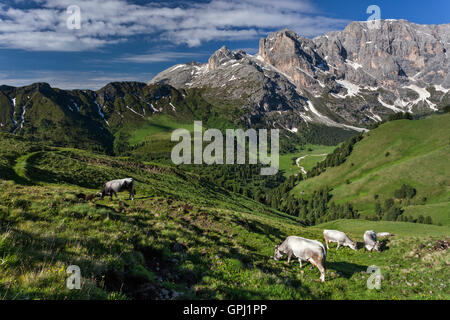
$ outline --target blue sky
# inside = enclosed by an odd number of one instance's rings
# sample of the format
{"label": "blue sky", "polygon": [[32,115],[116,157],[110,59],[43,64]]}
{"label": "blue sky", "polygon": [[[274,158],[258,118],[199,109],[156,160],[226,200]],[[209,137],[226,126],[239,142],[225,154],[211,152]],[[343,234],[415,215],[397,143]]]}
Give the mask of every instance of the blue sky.
{"label": "blue sky", "polygon": [[[97,89],[112,81],[149,81],[159,72],[177,63],[193,61],[205,62],[212,53],[224,44],[233,49],[243,49],[252,54],[256,52],[259,39],[271,32],[287,27],[304,36],[311,37],[330,31],[343,29],[349,22],[366,20],[370,15],[365,12],[368,6],[374,4],[380,6],[382,19],[403,19],[422,24],[436,24],[449,23],[450,1],[446,0],[421,1],[415,0],[348,0],[344,1],[324,0],[216,0],[188,1],[62,0],[0,0],[0,84],[20,86],[40,81],[47,82],[54,86],[66,89],[77,88]],[[80,7],[81,29],[66,28],[69,15],[66,11],[71,4]]]}

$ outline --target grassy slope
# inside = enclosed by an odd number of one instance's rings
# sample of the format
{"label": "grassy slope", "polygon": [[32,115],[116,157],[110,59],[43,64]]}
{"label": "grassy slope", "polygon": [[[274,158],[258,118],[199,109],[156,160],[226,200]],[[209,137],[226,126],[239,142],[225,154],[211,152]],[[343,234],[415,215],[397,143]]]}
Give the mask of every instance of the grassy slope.
{"label": "grassy slope", "polygon": [[[419,247],[449,234],[448,228],[405,224],[404,231],[393,230],[399,235],[391,243],[388,251],[379,254],[350,251],[346,249],[329,252],[327,280],[325,284],[317,282],[320,273],[308,264],[301,271],[294,262],[289,266],[271,259],[274,246],[292,234],[322,240],[321,227],[304,228],[293,218],[272,210],[247,198],[220,189],[191,174],[165,167],[143,166],[120,159],[97,155],[73,149],[52,149],[42,153],[19,142],[7,143],[8,139],[2,138],[2,146],[7,145],[8,149],[1,155],[10,159],[5,161],[18,170],[17,182],[27,179],[27,184],[19,184],[12,181],[0,181],[0,298],[30,299],[107,299],[143,298],[162,299],[184,298],[245,299],[356,299],[449,298],[446,288],[448,257],[444,252],[433,252]],[[120,194],[121,201],[98,200],[90,202],[79,201],[75,195],[81,191],[87,194],[96,192],[103,181],[118,176],[133,176],[137,182],[137,200],[133,202],[125,200],[126,194]],[[366,268],[374,263],[381,267],[389,281],[383,282],[383,291],[366,290]],[[65,270],[70,263],[81,266],[83,278],[83,289],[70,291],[64,286],[67,276]],[[387,226],[382,228],[365,221],[350,221],[350,229],[344,226],[356,240],[364,228],[391,231]],[[163,288],[169,292],[167,296],[161,294]],[[391,224],[397,228],[404,224]]]}
{"label": "grassy slope", "polygon": [[[300,183],[292,192],[297,193],[303,190],[313,190],[326,184],[334,189],[332,193],[335,201],[339,203],[350,201],[364,214],[373,213],[374,203],[374,195],[379,194],[381,203],[388,198],[392,198],[395,190],[405,183],[412,185],[417,189],[417,196],[408,204],[402,204],[406,209],[406,214],[417,216],[421,214],[425,216],[431,215],[436,223],[440,222],[448,225],[450,213],[450,173],[448,162],[450,151],[449,139],[450,127],[450,114],[438,116],[432,116],[424,120],[414,121],[403,120],[386,123],[367,134],[361,142],[357,143],[352,153],[342,165],[334,168],[328,168],[324,174]],[[426,206],[421,206],[423,197],[427,197]],[[387,151],[390,155],[386,156]],[[348,179],[351,183],[347,184]]]}
{"label": "grassy slope", "polygon": [[[134,130],[130,130],[130,134],[131,134],[129,142],[131,146],[141,143],[145,141],[150,138],[153,139],[170,140],[171,134],[173,131],[179,128],[183,128],[193,132],[194,128],[193,122],[188,123],[184,124],[176,121],[168,116],[164,115],[158,115],[146,119],[145,123],[141,124],[136,128]],[[126,128],[127,130],[130,128]]]}

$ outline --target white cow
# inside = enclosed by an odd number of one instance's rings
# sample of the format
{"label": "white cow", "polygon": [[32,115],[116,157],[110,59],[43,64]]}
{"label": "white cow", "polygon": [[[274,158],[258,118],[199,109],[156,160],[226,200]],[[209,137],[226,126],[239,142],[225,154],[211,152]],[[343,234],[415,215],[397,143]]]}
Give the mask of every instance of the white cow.
{"label": "white cow", "polygon": [[364,239],[364,246],[366,250],[370,251],[377,250],[375,251],[380,251],[380,242],[377,241],[377,237],[376,233],[372,230],[365,232],[363,237]]}
{"label": "white cow", "polygon": [[318,268],[321,274],[320,279],[323,283],[325,280],[325,270],[327,251],[325,247],[321,242],[300,237],[294,236],[289,236],[280,246],[276,246],[274,254],[274,260],[278,261],[281,258],[286,254],[288,255],[287,263],[290,263],[291,256],[294,255],[298,260],[300,264],[300,268],[302,268],[302,261],[307,261]]}
{"label": "white cow", "polygon": [[324,229],[323,234],[326,244],[328,250],[329,248],[328,243],[331,242],[336,242],[337,244],[337,250],[342,245],[350,248],[356,251],[357,249],[357,242],[352,241],[345,233],[337,230],[325,230]]}
{"label": "white cow", "polygon": [[103,187],[101,192],[97,194],[103,199],[105,195],[110,195],[112,201],[114,194],[118,200],[117,192],[122,192],[120,191],[128,190],[130,194],[129,199],[134,200],[135,191],[134,188],[134,179],[132,178],[125,178],[123,179],[113,180],[105,183]]}

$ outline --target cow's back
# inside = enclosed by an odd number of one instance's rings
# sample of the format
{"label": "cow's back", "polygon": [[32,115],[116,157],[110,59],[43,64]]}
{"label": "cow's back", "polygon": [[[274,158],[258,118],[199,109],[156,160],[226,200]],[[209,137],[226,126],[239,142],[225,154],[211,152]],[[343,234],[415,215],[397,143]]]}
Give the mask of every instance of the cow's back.
{"label": "cow's back", "polygon": [[348,237],[347,236],[345,233],[337,230],[324,230],[323,234],[324,234],[325,237],[331,240],[344,242]]}
{"label": "cow's back", "polygon": [[327,252],[326,248],[320,241],[308,239],[300,237],[294,236],[289,236],[283,244],[286,245],[286,249],[291,250],[294,254],[303,256],[305,254],[309,255],[308,252],[317,252],[321,255],[321,259],[326,258]]}

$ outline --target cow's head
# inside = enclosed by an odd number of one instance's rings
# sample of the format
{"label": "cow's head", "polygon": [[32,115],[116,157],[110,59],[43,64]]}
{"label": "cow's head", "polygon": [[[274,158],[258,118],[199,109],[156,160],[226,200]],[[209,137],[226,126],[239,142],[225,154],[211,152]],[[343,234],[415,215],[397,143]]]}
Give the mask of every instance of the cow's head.
{"label": "cow's head", "polygon": [[377,241],[376,240],[375,246],[374,244],[373,250],[375,250],[379,252],[381,252],[381,244],[382,246],[381,242]]}
{"label": "cow's head", "polygon": [[274,260],[277,261],[281,258],[282,258],[285,253],[281,250],[280,250],[279,246],[275,246],[274,256]]}
{"label": "cow's head", "polygon": [[357,246],[357,242],[356,241],[352,241],[349,246],[350,248],[356,251],[358,250]]}

